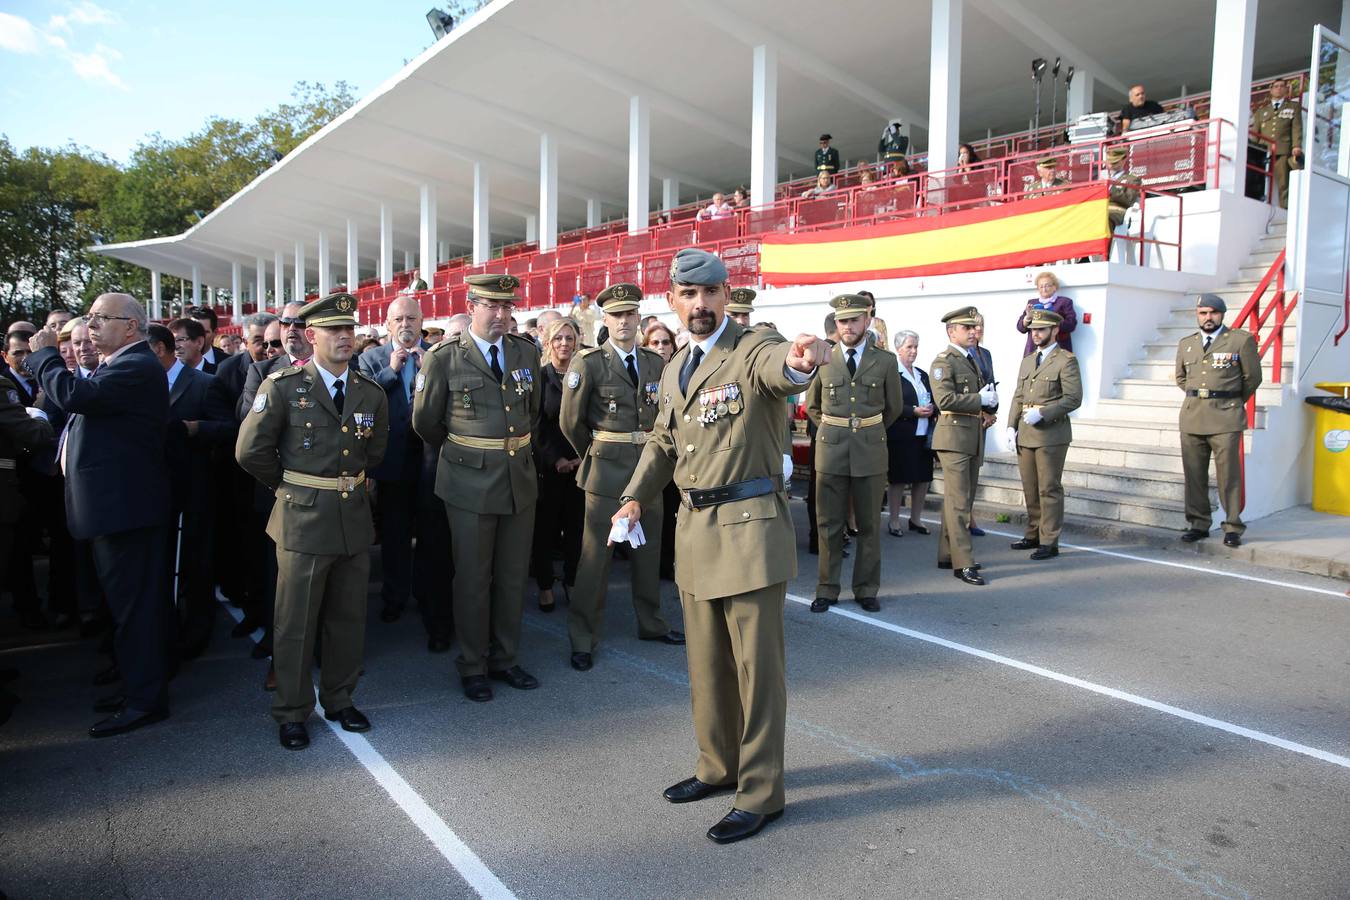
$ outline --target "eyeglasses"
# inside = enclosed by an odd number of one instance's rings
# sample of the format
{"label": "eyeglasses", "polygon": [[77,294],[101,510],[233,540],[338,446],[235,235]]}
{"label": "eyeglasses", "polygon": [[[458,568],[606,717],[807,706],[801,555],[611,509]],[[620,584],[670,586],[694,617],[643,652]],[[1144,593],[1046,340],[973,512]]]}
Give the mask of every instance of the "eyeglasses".
{"label": "eyeglasses", "polygon": [[97,313],[93,313],[88,318],[88,323],[91,327],[96,326],[108,321],[134,321],[133,317],[108,315]]}
{"label": "eyeglasses", "polygon": [[279,320],[281,325],[288,328],[293,327],[304,327],[305,323],[303,319],[297,318],[282,318]]}
{"label": "eyeglasses", "polygon": [[284,345],[283,341],[279,339],[274,339],[266,342],[265,341],[265,345],[269,347],[279,349],[283,347]]}
{"label": "eyeglasses", "polygon": [[475,304],[490,311],[494,315],[499,315],[505,312],[509,314],[514,312],[516,308],[515,304],[507,302],[487,302],[479,300],[473,300]]}
{"label": "eyeglasses", "polygon": [[672,345],[672,341],[665,338],[653,339],[648,342],[648,346],[667,346]]}

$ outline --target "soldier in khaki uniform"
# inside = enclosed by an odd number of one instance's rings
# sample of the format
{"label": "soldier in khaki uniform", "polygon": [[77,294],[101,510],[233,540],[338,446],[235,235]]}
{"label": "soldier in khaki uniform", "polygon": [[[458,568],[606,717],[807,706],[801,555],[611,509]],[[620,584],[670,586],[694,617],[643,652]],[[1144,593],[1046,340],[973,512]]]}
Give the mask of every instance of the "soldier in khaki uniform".
{"label": "soldier in khaki uniform", "polygon": [[938,354],[930,368],[933,400],[940,413],[935,428],[932,446],[937,453],[943,474],[943,514],[938,537],[938,568],[952,568],[956,578],[973,585],[985,585],[974,559],[969,529],[978,472],[977,460],[984,437],[981,411],[995,412],[999,403],[994,385],[981,386],[985,381],[971,353],[975,352],[979,313],[976,307],[962,307],[943,316],[950,345]]}
{"label": "soldier in khaki uniform", "polygon": [[700,752],[694,776],[668,788],[663,794],[670,803],[694,802],[724,790],[736,790],[733,810],[707,832],[710,839],[721,844],[749,837],[782,813],[786,700],[783,622],[787,581],[797,573],[794,534],[782,474],[783,400],[806,387],[817,365],[828,362],[829,346],[813,336],[801,335],[791,343],[770,328],[745,329],[725,317],[727,271],[719,258],[704,251],[686,248],[673,259],[668,302],[690,332],[690,341],[663,370],[656,424],[613,521],[638,522],[646,504],[654,503],[673,476],[682,498],[676,533],[676,578],[682,594],[694,726]]}
{"label": "soldier in khaki uniform", "polygon": [[1210,457],[1214,458],[1220,500],[1226,515],[1223,525],[1225,546],[1238,547],[1245,527],[1239,515],[1244,504],[1242,460],[1242,435],[1247,426],[1245,404],[1262,383],[1261,362],[1253,336],[1246,330],[1234,331],[1222,325],[1227,304],[1215,294],[1201,294],[1197,299],[1197,315],[1200,331],[1179,341],[1175,372],[1176,384],[1186,395],[1178,418],[1185,483],[1185,512],[1189,527],[1180,537],[1187,544],[1207,537],[1213,521],[1208,489]]}
{"label": "soldier in khaki uniform", "polygon": [[1022,361],[1012,402],[1006,440],[1008,447],[1016,450],[1028,516],[1023,538],[1010,544],[1013,550],[1033,549],[1030,559],[1041,560],[1057,556],[1064,511],[1062,473],[1072,435],[1071,425],[1068,415],[1082,404],[1082,384],[1076,357],[1069,351],[1059,347],[1057,340],[1061,316],[1050,309],[1033,309],[1028,329],[1036,349]]}
{"label": "soldier in khaki uniform", "polygon": [[1139,199],[1142,183],[1140,177],[1129,172],[1124,164],[1128,154],[1124,147],[1114,147],[1106,152],[1108,191],[1108,223],[1112,231],[1121,226],[1126,213]]}
{"label": "soldier in khaki uniform", "polygon": [[305,721],[315,706],[310,663],[322,613],[323,649],[319,697],[327,719],[340,722],[346,731],[367,731],[370,722],[351,703],[362,664],[366,618],[369,552],[375,537],[365,473],[382,462],[388,439],[387,399],[382,388],[348,365],[355,348],[356,298],[344,292],[313,301],[298,311],[315,354],[304,366],[288,366],[263,379],[250,411],[242,421],[236,445],[237,463],[277,497],[266,529],[276,546],[278,572],[275,596],[274,658],[277,686],[272,712],[280,727],[281,745],[295,751],[309,744]]}
{"label": "soldier in khaki uniform", "polygon": [[844,542],[850,507],[855,511],[858,530],[852,584],[854,599],[869,613],[881,610],[877,598],[880,580],[880,505],[886,486],[888,455],[885,430],[902,412],[902,396],[896,358],[878,348],[868,337],[870,301],[859,294],[842,294],[829,301],[835,317],[840,344],[830,363],[820,369],[807,392],[806,411],[818,429],[815,462],[819,560],[818,588],[810,611],[824,613],[839,597]]}
{"label": "soldier in khaki uniform", "polygon": [[[636,345],[642,289],[627,283],[610,286],[597,296],[610,337],[604,346],[581,351],[574,358],[566,377],[560,415],[560,428],[582,459],[575,479],[585,493],[585,521],[580,558],[568,616],[572,668],[582,671],[590,670],[601,625],[613,552],[607,541],[613,513],[652,432],[659,401],[660,382],[664,361],[659,354]],[[660,495],[643,509],[642,524],[646,543],[629,551],[632,596],[640,639],[683,645],[684,635],[671,629],[660,613],[659,574],[663,508]]]}
{"label": "soldier in khaki uniform", "polygon": [[465,696],[480,703],[493,699],[488,677],[524,691],[538,687],[538,681],[516,663],[526,576],[529,570],[534,515],[538,489],[530,442],[543,403],[539,352],[532,338],[508,333],[520,280],[510,275],[483,274],[468,277],[471,326],[458,336],[436,343],[426,355],[414,387],[413,427],[426,443],[440,450],[434,493],[445,502],[450,522],[455,570],[453,611],[460,652],[457,663]]}
{"label": "soldier in khaki uniform", "polygon": [[725,306],[726,314],[728,318],[745,328],[751,327],[750,317],[754,310],[753,303],[758,293],[752,288],[743,287],[730,290],[729,299]]}
{"label": "soldier in khaki uniform", "polygon": [[1281,208],[1288,208],[1288,182],[1290,169],[1302,169],[1303,155],[1303,110],[1299,101],[1287,98],[1288,84],[1282,80],[1271,84],[1268,102],[1256,110],[1252,115],[1250,126],[1251,131],[1274,143],[1273,172]]}

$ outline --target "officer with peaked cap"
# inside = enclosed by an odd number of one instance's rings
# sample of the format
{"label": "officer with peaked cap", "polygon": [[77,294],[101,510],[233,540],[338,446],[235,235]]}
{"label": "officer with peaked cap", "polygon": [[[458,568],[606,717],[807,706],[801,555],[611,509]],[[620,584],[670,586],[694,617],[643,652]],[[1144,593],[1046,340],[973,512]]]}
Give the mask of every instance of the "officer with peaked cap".
{"label": "officer with peaked cap", "polygon": [[976,458],[985,435],[981,423],[981,411],[997,412],[998,395],[993,385],[983,386],[984,378],[972,354],[976,346],[976,329],[980,322],[978,309],[972,306],[948,312],[943,318],[950,344],[937,355],[930,368],[933,399],[940,413],[935,428],[932,446],[941,464],[943,480],[943,513],[938,536],[938,568],[953,569],[956,578],[972,585],[986,584],[974,559],[969,527],[977,478]]}
{"label": "officer with peaked cap", "polygon": [[[567,617],[573,669],[590,670],[602,621],[613,550],[608,543],[612,515],[652,432],[659,404],[661,373],[665,362],[659,354],[637,346],[639,307],[644,293],[637,285],[621,283],[606,288],[596,297],[609,337],[602,347],[582,349],[574,358],[565,379],[559,426],[582,460],[575,479],[585,493],[585,522],[580,559]],[[663,508],[660,495],[644,507],[641,523],[646,543],[629,551],[631,591],[640,639],[679,645],[685,642],[681,632],[672,630],[660,613],[660,558]]]}
{"label": "officer with peaked cap", "polygon": [[1124,164],[1129,152],[1123,147],[1114,147],[1106,151],[1108,191],[1108,223],[1112,232],[1123,223],[1126,211],[1138,201],[1142,184],[1142,179],[1128,171]]}
{"label": "officer with peaked cap", "polygon": [[375,537],[365,473],[382,462],[388,439],[387,396],[376,383],[349,366],[355,348],[356,298],[345,292],[312,301],[298,311],[314,352],[308,363],[284,367],[264,379],[240,428],[236,446],[237,463],[277,497],[266,529],[276,546],[278,571],[275,598],[273,655],[277,686],[272,708],[282,746],[295,751],[309,745],[306,721],[314,706],[311,664],[315,640],[322,620],[323,648],[319,696],[327,719],[339,722],[345,731],[367,731],[371,723],[351,703],[363,659],[370,549]]}
{"label": "officer with peaked cap", "polygon": [[829,301],[835,316],[840,344],[828,365],[822,366],[807,392],[806,411],[818,430],[814,463],[819,559],[818,585],[811,611],[824,613],[839,597],[844,542],[851,504],[855,512],[858,530],[852,580],[853,597],[865,611],[879,612],[881,498],[885,491],[888,460],[886,429],[902,413],[902,392],[895,358],[868,339],[870,300],[859,294],[842,294]]}
{"label": "officer with peaked cap", "polygon": [[672,261],[668,302],[692,337],[663,370],[656,424],[613,521],[634,524],[672,478],[682,494],[676,533],[676,572],[684,613],[693,717],[699,753],[694,777],[669,787],[663,794],[672,804],[695,801],[723,791],[736,791],[733,809],[707,832],[710,839],[721,844],[752,836],[784,811],[783,770],[786,703],[783,620],[787,581],[797,573],[794,534],[784,483],[782,457],[783,399],[802,391],[831,352],[825,341],[804,333],[791,342],[769,328],[746,329],[726,317],[727,270],[719,258],[702,250],[684,249]]}
{"label": "officer with peaked cap", "polygon": [[1179,341],[1175,371],[1176,384],[1184,393],[1179,422],[1185,489],[1185,514],[1189,525],[1180,540],[1189,543],[1208,537],[1213,522],[1208,486],[1210,458],[1214,458],[1219,498],[1225,514],[1223,526],[1225,546],[1239,547],[1245,526],[1240,517],[1244,503],[1242,435],[1247,426],[1246,403],[1262,383],[1263,375],[1255,340],[1249,330],[1232,330],[1222,324],[1227,305],[1221,297],[1208,293],[1197,296],[1196,309],[1199,331]]}
{"label": "officer with peaked cap", "polygon": [[758,293],[752,288],[740,287],[731,290],[728,301],[725,306],[727,316],[743,327],[750,327],[750,317],[754,310],[753,303]]}
{"label": "officer with peaked cap", "polygon": [[479,703],[493,699],[489,677],[521,690],[536,689],[539,681],[516,663],[526,577],[529,569],[537,484],[530,442],[543,403],[539,350],[531,337],[509,333],[520,281],[512,275],[484,274],[467,277],[470,326],[458,336],[433,344],[414,383],[413,427],[427,444],[440,450],[434,491],[447,506],[455,567],[453,609],[460,654],[456,662],[465,696]]}

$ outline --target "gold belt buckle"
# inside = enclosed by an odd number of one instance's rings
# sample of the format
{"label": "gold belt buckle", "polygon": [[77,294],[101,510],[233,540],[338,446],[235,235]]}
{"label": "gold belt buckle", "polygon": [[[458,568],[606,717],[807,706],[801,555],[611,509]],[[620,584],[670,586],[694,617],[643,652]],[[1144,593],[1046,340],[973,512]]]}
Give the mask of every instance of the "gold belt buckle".
{"label": "gold belt buckle", "polygon": [[513,454],[515,450],[519,448],[523,439],[522,437],[517,436],[515,437],[509,437],[504,439],[504,449]]}
{"label": "gold belt buckle", "polygon": [[848,418],[850,428],[854,431],[858,431],[861,426],[861,417],[855,415]]}
{"label": "gold belt buckle", "polygon": [[357,480],[356,476],[337,476],[338,490],[345,493],[349,493],[355,491],[357,484]]}
{"label": "gold belt buckle", "polygon": [[1206,388],[1202,388],[1197,390],[1197,397],[1201,399],[1208,399],[1210,395],[1210,390]]}

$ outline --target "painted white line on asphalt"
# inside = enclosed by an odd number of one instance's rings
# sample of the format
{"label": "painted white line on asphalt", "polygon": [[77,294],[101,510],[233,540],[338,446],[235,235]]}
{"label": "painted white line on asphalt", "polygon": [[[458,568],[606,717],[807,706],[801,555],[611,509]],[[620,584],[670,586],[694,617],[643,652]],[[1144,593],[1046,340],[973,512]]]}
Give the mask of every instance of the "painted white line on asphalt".
{"label": "painted white line on asphalt", "polygon": [[[1130,703],[1195,723],[1350,769],[1350,758],[1282,738],[1268,733],[1231,723],[1134,694],[1088,681],[998,654],[897,625],[832,605],[828,612],[877,628],[1016,669],[1064,684]],[[812,600],[789,593],[787,599],[809,607]]]}

